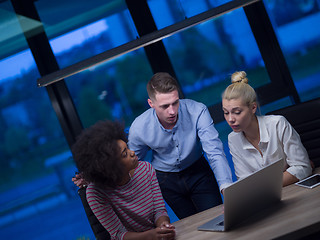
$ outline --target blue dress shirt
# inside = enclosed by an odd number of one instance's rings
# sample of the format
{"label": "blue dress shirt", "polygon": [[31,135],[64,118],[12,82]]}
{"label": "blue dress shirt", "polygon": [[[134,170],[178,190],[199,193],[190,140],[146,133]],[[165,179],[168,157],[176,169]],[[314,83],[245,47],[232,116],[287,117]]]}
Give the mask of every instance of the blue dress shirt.
{"label": "blue dress shirt", "polygon": [[213,121],[207,108],[204,104],[188,99],[179,99],[179,105],[178,120],[173,129],[165,129],[160,123],[154,109],[150,108],[135,119],[131,126],[129,131],[128,144],[129,148],[134,151],[140,160],[143,160],[150,149],[152,150],[152,158],[151,163],[156,170],[167,172],[179,172],[190,166],[199,159],[204,151],[221,189],[225,188],[232,183],[232,177],[229,165],[223,150],[223,146],[221,141],[218,137],[218,133],[214,126]]}

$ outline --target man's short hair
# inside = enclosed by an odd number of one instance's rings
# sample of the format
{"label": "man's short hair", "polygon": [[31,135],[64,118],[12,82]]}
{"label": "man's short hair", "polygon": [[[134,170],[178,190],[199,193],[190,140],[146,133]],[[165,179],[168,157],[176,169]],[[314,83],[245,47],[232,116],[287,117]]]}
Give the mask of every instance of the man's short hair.
{"label": "man's short hair", "polygon": [[155,99],[155,95],[158,93],[169,93],[176,90],[177,90],[179,94],[179,87],[177,82],[175,78],[170,75],[169,73],[163,72],[159,72],[155,74],[154,74],[147,84],[147,90],[149,98],[153,100]]}

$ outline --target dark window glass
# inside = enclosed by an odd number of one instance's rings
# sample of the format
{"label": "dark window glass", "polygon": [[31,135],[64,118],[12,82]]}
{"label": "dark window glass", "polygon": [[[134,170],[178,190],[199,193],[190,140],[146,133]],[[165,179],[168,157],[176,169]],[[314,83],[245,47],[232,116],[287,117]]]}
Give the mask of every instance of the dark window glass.
{"label": "dark window glass", "polygon": [[147,99],[146,83],[152,75],[151,69],[142,48],[133,52],[124,55],[116,59],[89,70],[80,73],[66,79],[67,84],[76,106],[81,119],[86,128],[99,120],[108,119],[123,121],[128,127],[134,119],[138,115],[148,108]]}
{"label": "dark window glass", "polygon": [[[1,34],[0,39],[0,128],[1,132],[0,139],[0,173],[1,177],[0,192],[0,220],[1,238],[6,239],[62,239],[93,239],[94,237],[77,193],[77,188],[71,183],[71,178],[76,170],[69,148],[45,88],[37,88],[36,81],[40,76],[16,15],[9,1],[0,3]],[[30,21],[30,29],[35,28],[39,23],[26,18],[25,21]],[[59,37],[54,38],[59,42]]]}
{"label": "dark window glass", "polygon": [[230,0],[171,0],[164,0],[160,1],[156,0],[148,0],[149,7],[155,20],[158,29],[160,29],[181,21],[206,11],[210,9],[221,5],[225,3],[230,2]]}
{"label": "dark window glass", "polygon": [[178,78],[182,86],[186,98],[190,98],[204,103],[209,106],[221,101],[221,95],[226,86],[231,82],[230,77],[233,72],[243,70],[247,72],[250,83],[252,87],[257,87],[265,84],[270,83],[264,64],[248,23],[242,9],[239,9],[213,20],[211,20],[174,35],[168,38],[163,40],[176,72]]}
{"label": "dark window glass", "polygon": [[320,28],[314,26],[318,26],[320,21],[320,5],[319,1],[313,0],[302,1],[296,0],[289,1],[281,0],[265,0],[264,2],[268,11],[278,38],[280,45],[284,54],[298,92],[302,101],[306,101],[320,96],[320,57]]}
{"label": "dark window glass", "polygon": [[51,46],[61,68],[65,67],[103,52],[135,39],[137,35],[132,21],[124,0],[105,1],[105,0],[80,1],[70,0],[72,1],[62,2],[38,1],[35,2],[40,18],[44,25],[45,31],[49,38]]}

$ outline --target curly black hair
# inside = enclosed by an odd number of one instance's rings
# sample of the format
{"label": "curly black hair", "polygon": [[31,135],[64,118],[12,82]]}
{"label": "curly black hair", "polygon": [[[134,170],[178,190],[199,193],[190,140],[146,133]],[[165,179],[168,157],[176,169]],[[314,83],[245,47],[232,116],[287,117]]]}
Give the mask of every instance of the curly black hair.
{"label": "curly black hair", "polygon": [[104,188],[108,187],[115,188],[121,181],[124,175],[124,167],[120,159],[120,150],[117,141],[120,140],[127,142],[127,138],[124,129],[123,125],[118,122],[106,121],[100,121],[85,130],[78,136],[76,143],[72,147],[72,151],[74,159],[79,171],[82,173],[82,177],[88,182],[92,182],[99,187]]}

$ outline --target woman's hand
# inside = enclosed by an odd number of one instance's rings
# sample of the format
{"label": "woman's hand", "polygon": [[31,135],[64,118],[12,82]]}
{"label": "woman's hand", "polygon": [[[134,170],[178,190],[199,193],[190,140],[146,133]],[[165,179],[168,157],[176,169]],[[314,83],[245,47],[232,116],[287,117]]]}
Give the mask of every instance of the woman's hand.
{"label": "woman's hand", "polygon": [[175,238],[175,227],[173,225],[169,224],[166,224],[161,227],[156,227],[158,228],[154,229],[155,231],[154,235],[155,234],[152,239],[157,240],[174,240]]}
{"label": "woman's hand", "polygon": [[310,160],[310,164],[312,169],[313,172],[315,168],[315,166],[314,162]]}
{"label": "woman's hand", "polygon": [[127,232],[124,236],[124,240],[174,240],[175,238],[175,230],[173,225],[169,224],[169,226],[159,227],[143,232]]}
{"label": "woman's hand", "polygon": [[175,228],[175,226],[171,224],[167,221],[162,221],[164,222],[160,223],[160,228],[176,229]]}
{"label": "woman's hand", "polygon": [[[158,229],[157,239],[164,240],[170,240],[175,238],[175,226],[171,224],[170,225],[170,220],[168,216],[162,216],[158,218],[156,222],[156,226],[157,226],[156,230]],[[159,237],[160,235],[160,239]]]}

